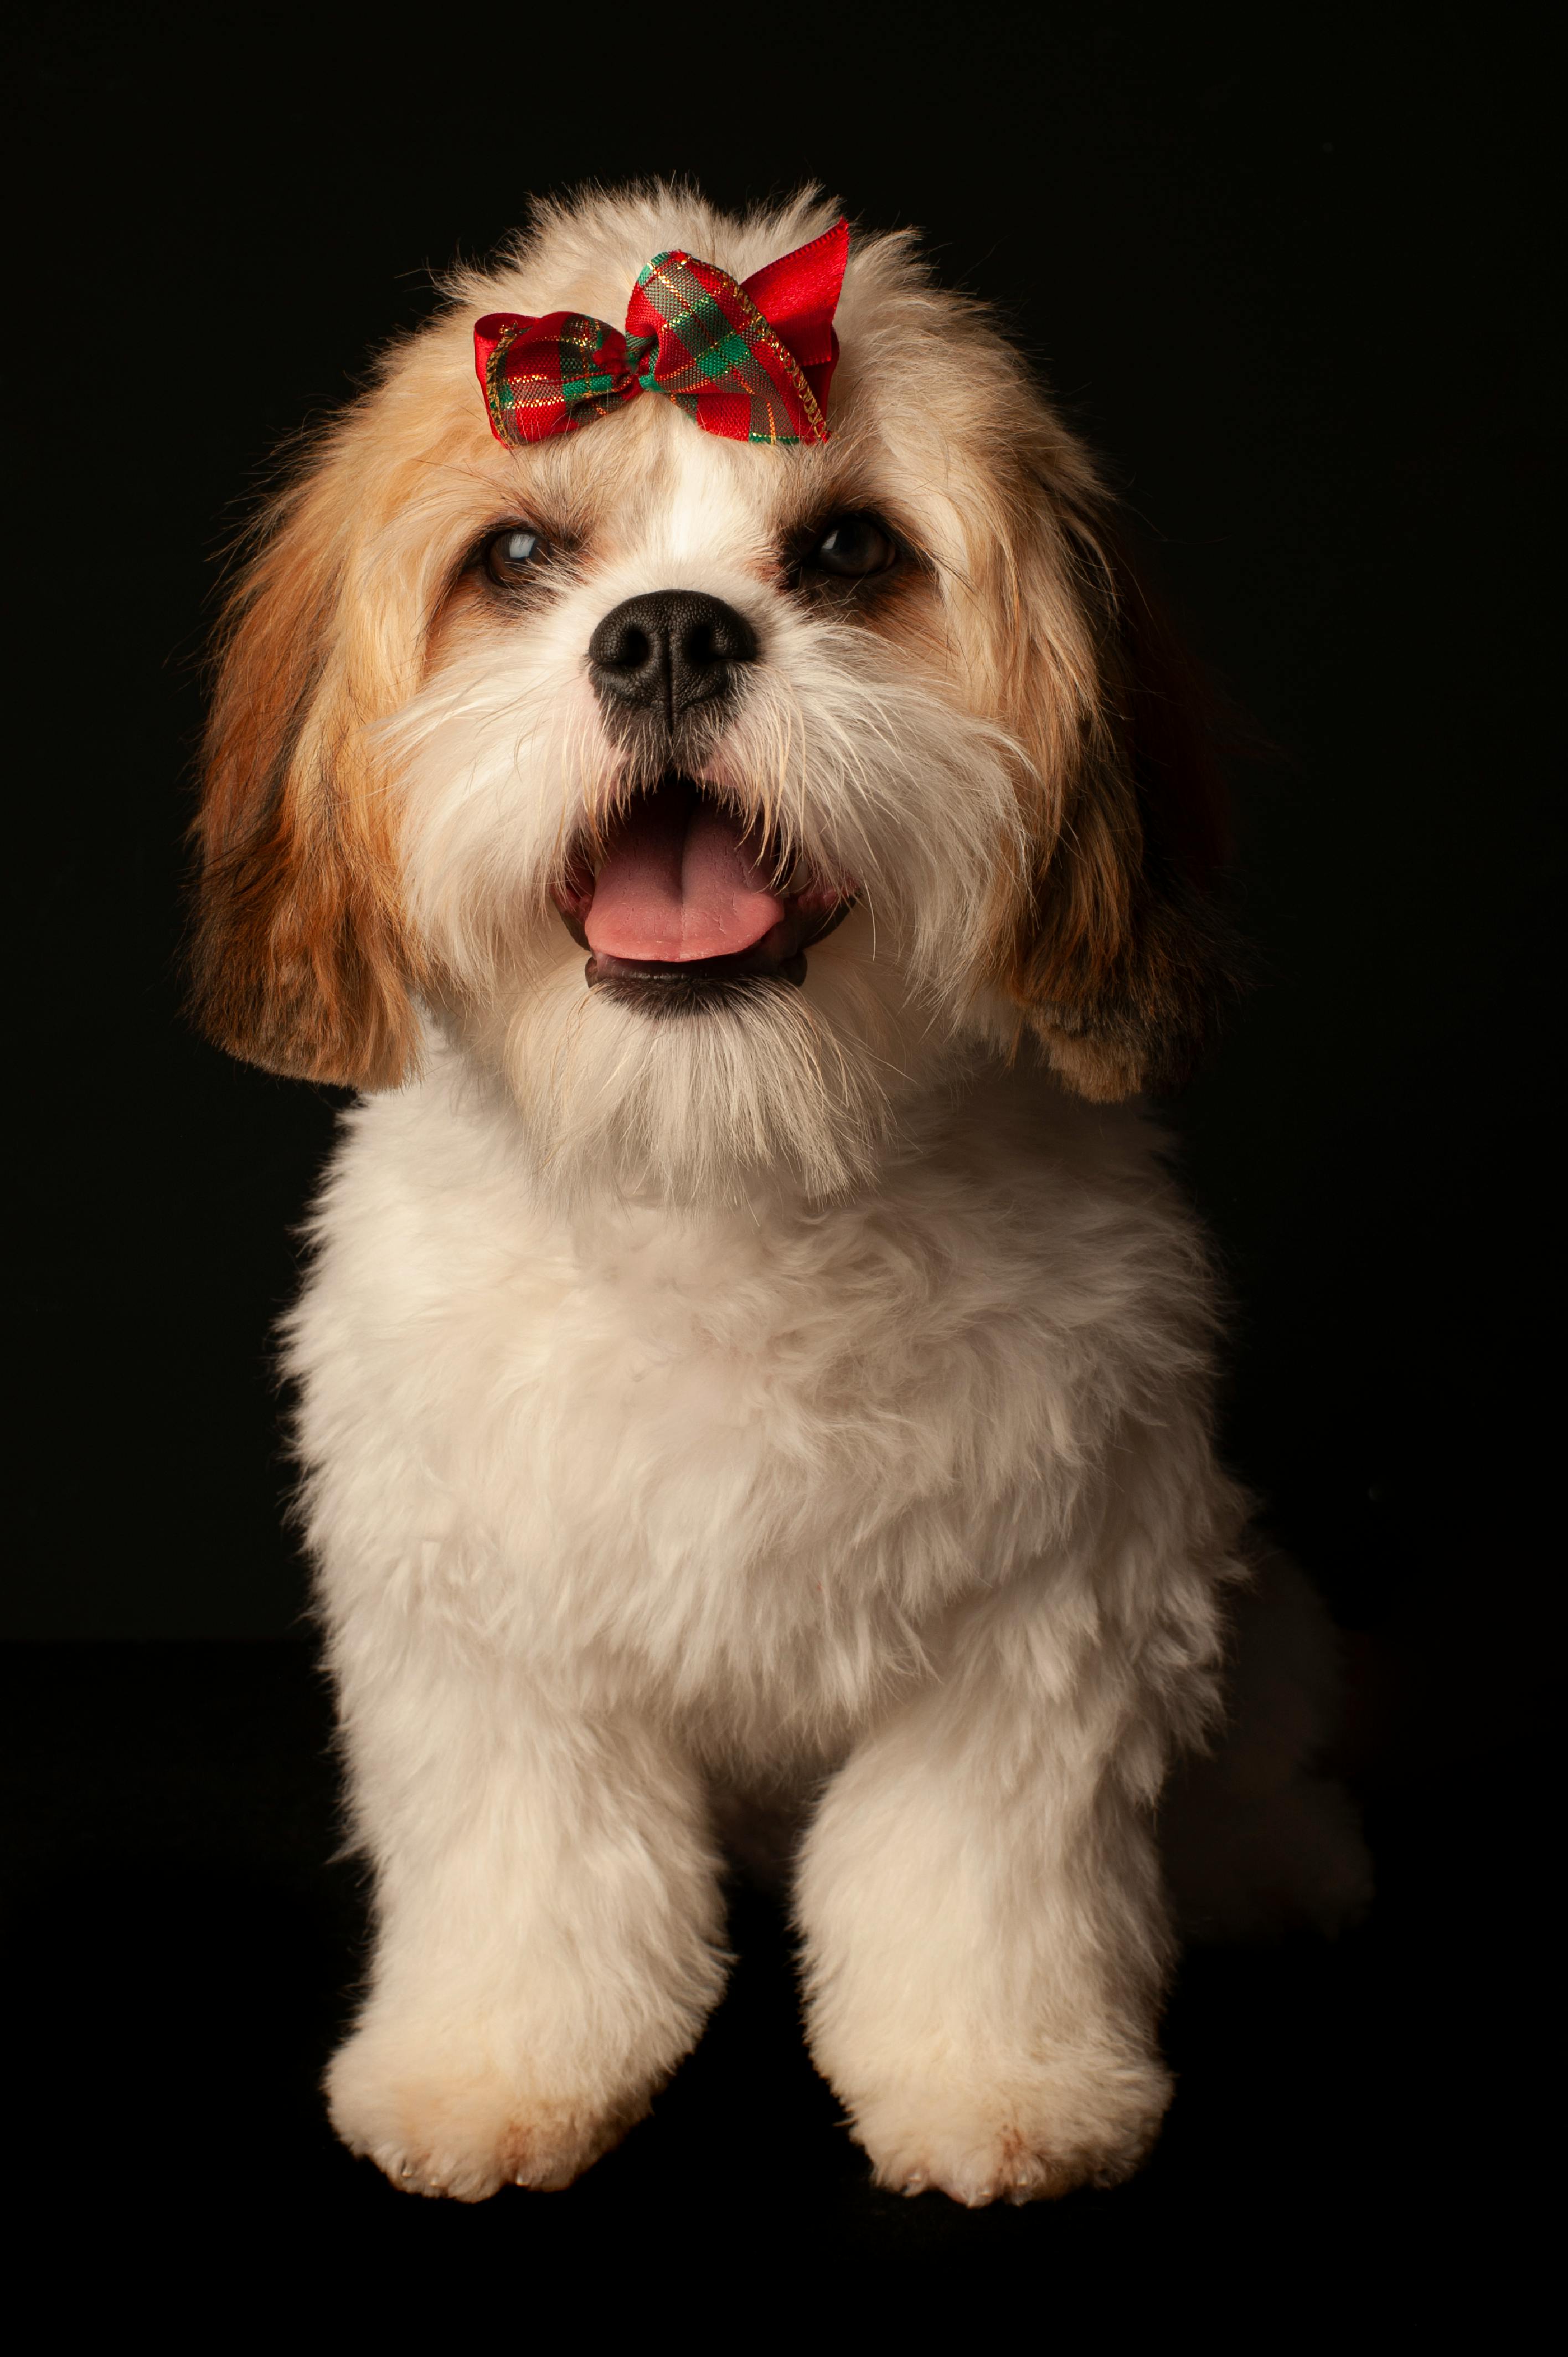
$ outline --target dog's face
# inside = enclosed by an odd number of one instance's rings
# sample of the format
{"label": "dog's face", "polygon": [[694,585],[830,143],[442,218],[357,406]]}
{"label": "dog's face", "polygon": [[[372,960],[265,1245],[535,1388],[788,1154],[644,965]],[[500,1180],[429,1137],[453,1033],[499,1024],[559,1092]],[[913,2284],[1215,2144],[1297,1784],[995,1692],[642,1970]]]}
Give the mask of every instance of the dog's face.
{"label": "dog's face", "polygon": [[617,321],[649,255],[677,244],[742,277],[819,231],[831,216],[810,203],[741,223],[662,191],[553,210],[513,264],[456,287],[454,307],[400,350],[285,499],[236,598],[219,683],[202,816],[198,991],[214,1036],[269,1068],[377,1088],[403,1079],[418,1056],[418,1004],[516,1094],[541,1168],[570,1189],[602,1181],[686,1198],[732,1190],[760,1168],[828,1192],[863,1169],[910,1087],[977,1032],[1009,1046],[1026,1026],[1071,1086],[1102,1098],[1173,1077],[1203,1025],[1213,981],[1201,887],[1215,853],[1213,802],[1171,662],[1115,558],[1090,463],[979,313],[929,286],[902,238],[855,242],[836,318],[842,347],[825,444],[767,447],[721,439],[658,395],[525,449],[493,440],[472,368],[472,321],[480,312],[577,310]]}

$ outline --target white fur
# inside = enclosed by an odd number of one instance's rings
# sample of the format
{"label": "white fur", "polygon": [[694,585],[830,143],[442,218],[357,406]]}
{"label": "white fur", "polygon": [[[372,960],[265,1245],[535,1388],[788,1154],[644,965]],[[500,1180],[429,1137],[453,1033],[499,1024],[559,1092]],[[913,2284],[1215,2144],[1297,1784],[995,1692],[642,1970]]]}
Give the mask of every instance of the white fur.
{"label": "white fur", "polygon": [[[724,1977],[717,1815],[734,1794],[807,1813],[796,1888],[813,2048],[883,2182],[982,2201],[1124,2175],[1149,2146],[1170,2093],[1154,2034],[1169,1933],[1151,1827],[1174,1748],[1198,1740],[1216,1708],[1224,1587],[1240,1577],[1241,1504],[1209,1445],[1210,1292],[1202,1249],[1141,1115],[1071,1101],[1027,1055],[1007,1061],[997,1008],[976,985],[986,931],[1023,856],[1018,749],[991,717],[994,651],[966,585],[964,455],[863,358],[897,341],[897,256],[872,246],[845,286],[840,420],[925,524],[948,652],[922,665],[894,640],[806,608],[779,584],[767,549],[795,456],[723,444],[650,397],[537,462],[595,488],[597,539],[550,604],[459,633],[376,724],[396,776],[408,922],[455,985],[430,1015],[423,1075],[351,1113],[317,1217],[317,1261],[289,1334],[310,1537],[340,1709],[357,1836],[375,1868],[379,1934],[370,1997],[329,2077],[338,2129],[403,2184],[477,2199],[504,2181],[564,2184],[636,2117],[697,2035]],[[625,596],[675,586],[712,591],[745,610],[762,651],[707,773],[713,786],[780,823],[790,855],[859,883],[861,905],[811,956],[807,984],[718,1015],[654,1021],[593,992],[548,897],[575,825],[611,804],[622,772],[584,673],[594,623]],[[471,305],[615,309],[640,261],[675,241],[745,271],[822,225],[811,214],[746,229],[656,217],[642,199],[555,221],[524,275],[472,289]],[[530,497],[532,457],[441,457],[351,579],[367,615],[396,572],[430,579],[478,517]],[[1040,575],[1036,619],[1069,695],[1081,638],[1068,587]],[[457,340],[408,362],[431,378],[467,364]]]}
{"label": "white fur", "polygon": [[382,1924],[375,1994],[332,2083],[339,2126],[384,2162],[459,2192],[542,2172],[506,2142],[547,2118],[548,2178],[637,2112],[693,2038],[718,1986],[718,1905],[703,1783],[821,1788],[800,1882],[816,2050],[884,2176],[976,2198],[1134,2160],[1166,2099],[1150,2029],[1165,1934],[1148,1824],[1172,1738],[1198,1731],[1220,1642],[1215,1587],[1235,1572],[1236,1498],[1211,1462],[1206,1430],[1207,1302],[1200,1254],[1137,1116],[1080,1108],[981,1059],[912,1114],[875,1187],[826,1206],[777,1193],[728,1209],[560,1204],[532,1178],[512,1102],[439,1048],[424,1082],[354,1114],[321,1207],[317,1271],[292,1330],[309,1502],[362,1840],[376,1864]]}

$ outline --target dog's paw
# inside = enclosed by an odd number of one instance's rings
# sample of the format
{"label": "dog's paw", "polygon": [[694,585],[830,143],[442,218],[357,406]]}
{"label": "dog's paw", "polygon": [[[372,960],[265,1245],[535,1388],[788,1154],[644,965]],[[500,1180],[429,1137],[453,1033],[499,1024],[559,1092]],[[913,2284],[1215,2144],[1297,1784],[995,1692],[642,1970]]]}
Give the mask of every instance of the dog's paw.
{"label": "dog's paw", "polygon": [[482,2201],[508,2183],[538,2190],[564,2190],[616,2143],[648,2108],[648,2094],[606,2102],[601,2094],[551,2093],[523,2083],[520,2075],[453,2052],[447,2041],[421,2053],[418,2040],[366,2028],[351,2036],[335,2057],[327,2075],[328,2111],[336,2132],[352,2152],[372,2159],[394,2185],[407,2191],[471,2202]]}
{"label": "dog's paw", "polygon": [[1002,2083],[928,2081],[862,2098],[852,2104],[852,2132],[869,2156],[876,2184],[911,2196],[932,2190],[972,2208],[1002,2201],[1018,2203],[1058,2198],[1082,2185],[1110,2186],[1134,2173],[1152,2147],[1172,2093],[1169,2076],[1157,2063],[1118,2059],[1108,2063],[1079,2063]]}

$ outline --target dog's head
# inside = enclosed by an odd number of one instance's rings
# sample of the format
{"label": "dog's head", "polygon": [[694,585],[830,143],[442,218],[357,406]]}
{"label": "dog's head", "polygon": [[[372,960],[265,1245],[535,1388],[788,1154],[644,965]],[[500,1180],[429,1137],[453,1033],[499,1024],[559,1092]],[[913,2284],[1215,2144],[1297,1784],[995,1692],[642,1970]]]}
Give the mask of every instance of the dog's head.
{"label": "dog's head", "polygon": [[855,239],[843,285],[827,439],[771,447],[722,437],[664,398],[633,399],[591,425],[521,447],[495,439],[473,366],[476,315],[572,310],[618,321],[650,254],[681,246],[741,278],[823,230],[832,215],[812,200],[737,221],[682,192],[654,188],[545,210],[532,238],[496,272],[457,281],[448,308],[395,351],[277,505],[234,598],[223,640],[200,821],[196,987],[206,1028],[232,1051],[275,1071],[379,1090],[411,1074],[429,1020],[514,1091],[542,1163],[564,1178],[701,1194],[770,1165],[822,1192],[863,1168],[910,1082],[977,1035],[1007,1048],[1031,1031],[1069,1086],[1101,1100],[1176,1080],[1208,1026],[1217,979],[1206,889],[1218,853],[1216,800],[1176,661],[1125,571],[1091,463],[976,306],[931,286],[903,236]]}

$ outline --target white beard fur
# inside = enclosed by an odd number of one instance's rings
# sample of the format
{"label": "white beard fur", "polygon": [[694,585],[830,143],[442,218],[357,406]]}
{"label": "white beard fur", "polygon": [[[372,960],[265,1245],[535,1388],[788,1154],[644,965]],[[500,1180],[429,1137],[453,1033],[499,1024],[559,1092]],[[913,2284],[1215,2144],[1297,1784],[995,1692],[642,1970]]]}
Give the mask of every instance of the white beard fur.
{"label": "white beard fur", "polygon": [[[339,1703],[356,1837],[376,1869],[379,1939],[371,1996],[328,2079],[338,2132],[410,2189],[478,2199],[504,2182],[564,2185],[635,2120],[696,2037],[723,1982],[720,1824],[741,1796],[805,1824],[794,1881],[812,2046],[882,2183],[978,2202],[1122,2177],[1147,2150],[1170,2094],[1154,2029],[1172,1941],[1153,1824],[1171,1759],[1216,1720],[1230,1588],[1244,1581],[1243,1500],[1216,1464],[1209,1437],[1210,1281],[1195,1224],[1160,1167],[1158,1135],[1137,1113],[1088,1106],[976,1049],[947,1067],[856,1184],[825,1200],[757,1176],[734,1205],[684,1208],[542,1182],[514,1098],[434,1040],[424,1078],[351,1113],[317,1215],[315,1271],[289,1329],[308,1531]],[[1248,1756],[1212,1766],[1203,1813],[1230,1829],[1246,1889],[1230,1890],[1201,1837],[1184,1836],[1208,1921],[1248,1925],[1264,1881],[1292,1903],[1290,1857],[1259,1864],[1272,1795],[1313,1824],[1307,1704],[1251,1717]],[[1352,1832],[1329,1828],[1294,1903],[1327,1921],[1357,1902],[1362,1868]]]}

